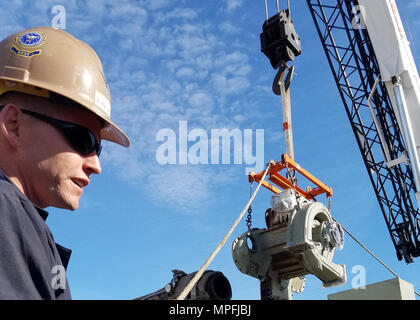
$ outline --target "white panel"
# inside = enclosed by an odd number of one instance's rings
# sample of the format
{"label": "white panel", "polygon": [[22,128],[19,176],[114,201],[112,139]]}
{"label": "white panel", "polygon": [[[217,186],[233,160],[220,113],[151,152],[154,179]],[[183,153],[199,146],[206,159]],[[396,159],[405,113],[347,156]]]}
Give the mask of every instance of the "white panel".
{"label": "white panel", "polygon": [[412,284],[405,281],[400,278],[395,278],[393,279],[379,282],[368,285],[364,288],[358,288],[344,291],[328,295],[328,300],[415,300],[414,288]]}
{"label": "white panel", "polygon": [[417,70],[414,61],[398,10],[394,0],[359,0],[360,8],[364,23],[367,27],[380,67],[382,79],[385,81],[391,80],[392,76],[401,74],[402,72],[411,70],[417,74]]}
{"label": "white panel", "polygon": [[[382,79],[385,83],[393,106],[394,111],[397,116],[401,132],[404,132],[402,126],[407,126],[401,122],[401,116],[399,115],[393,90],[392,77],[397,76],[401,77],[406,105],[408,122],[411,126],[412,130],[412,139],[414,146],[413,150],[417,150],[417,154],[420,155],[420,81],[417,68],[404,29],[397,7],[395,0],[359,0],[359,8],[361,18],[359,25],[367,28],[379,65]],[[410,141],[405,141],[406,146]]]}

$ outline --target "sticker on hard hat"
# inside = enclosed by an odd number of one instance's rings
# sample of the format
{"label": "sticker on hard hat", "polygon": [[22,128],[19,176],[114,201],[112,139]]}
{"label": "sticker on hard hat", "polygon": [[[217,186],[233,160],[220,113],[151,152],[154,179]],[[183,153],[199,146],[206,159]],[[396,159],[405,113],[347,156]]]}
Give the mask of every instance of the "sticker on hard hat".
{"label": "sticker on hard hat", "polygon": [[100,108],[102,112],[104,112],[107,117],[110,117],[111,109],[110,102],[104,95],[97,91],[95,93],[95,105],[99,108]]}
{"label": "sticker on hard hat", "polygon": [[11,46],[10,50],[17,55],[27,57],[31,57],[35,55],[37,55],[41,53],[41,50],[31,51],[27,51],[19,49],[14,46]]}
{"label": "sticker on hard hat", "polygon": [[17,43],[21,46],[24,47],[36,47],[42,44],[45,40],[45,39],[41,34],[33,32],[28,32],[30,33],[26,33],[21,36],[16,38]]}

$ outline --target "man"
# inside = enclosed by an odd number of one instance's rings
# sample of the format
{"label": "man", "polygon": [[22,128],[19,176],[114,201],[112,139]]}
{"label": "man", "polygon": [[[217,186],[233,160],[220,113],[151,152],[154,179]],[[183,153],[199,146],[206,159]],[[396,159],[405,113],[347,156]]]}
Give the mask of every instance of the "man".
{"label": "man", "polygon": [[44,209],[49,206],[73,210],[77,209],[80,198],[93,175],[101,172],[99,157],[102,139],[110,140],[125,147],[129,147],[129,139],[110,119],[110,94],[99,58],[89,46],[64,31],[46,27],[39,27],[20,32],[7,38],[0,43],[0,299],[71,299],[71,293],[65,276],[65,272],[71,251],[55,243],[52,235],[45,221],[48,214]]}

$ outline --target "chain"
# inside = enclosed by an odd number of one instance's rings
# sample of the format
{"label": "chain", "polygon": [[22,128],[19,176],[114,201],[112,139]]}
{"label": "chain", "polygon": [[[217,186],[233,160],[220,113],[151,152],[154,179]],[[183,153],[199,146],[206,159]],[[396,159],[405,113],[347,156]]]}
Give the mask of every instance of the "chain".
{"label": "chain", "polygon": [[246,223],[248,230],[250,230],[252,225],[252,209],[251,204],[248,209],[248,213],[246,221]]}
{"label": "chain", "polygon": [[[248,230],[250,230],[252,225],[252,206],[250,203],[250,206],[248,208],[248,213],[246,221],[246,223]],[[252,196],[253,192],[253,182],[251,182],[250,194],[250,198]]]}
{"label": "chain", "polygon": [[291,169],[287,166],[286,178],[290,181],[292,187],[295,192],[296,197],[297,201],[300,197],[300,194],[298,193],[296,188],[297,184],[296,172],[295,169]]}
{"label": "chain", "polygon": [[286,178],[290,181],[293,188],[294,188],[294,190],[297,185],[296,171],[293,168],[291,171],[289,167],[287,167]]}

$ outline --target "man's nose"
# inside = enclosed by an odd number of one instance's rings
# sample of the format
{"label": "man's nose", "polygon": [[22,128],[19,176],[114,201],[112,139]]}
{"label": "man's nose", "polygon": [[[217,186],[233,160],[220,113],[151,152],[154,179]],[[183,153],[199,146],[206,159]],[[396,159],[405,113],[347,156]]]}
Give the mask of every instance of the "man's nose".
{"label": "man's nose", "polygon": [[99,157],[95,154],[97,153],[94,153],[90,155],[85,157],[84,160],[84,170],[88,176],[91,174],[100,174],[102,170],[101,167]]}

